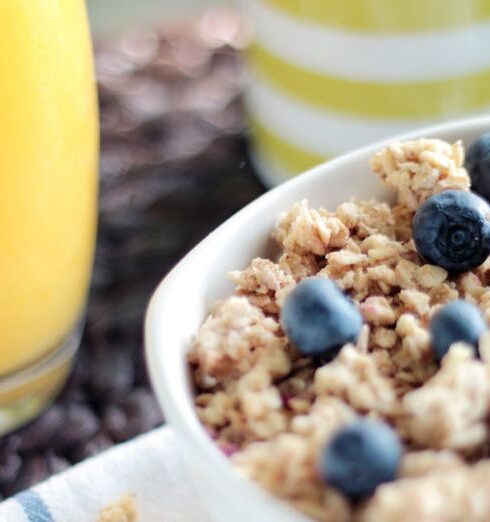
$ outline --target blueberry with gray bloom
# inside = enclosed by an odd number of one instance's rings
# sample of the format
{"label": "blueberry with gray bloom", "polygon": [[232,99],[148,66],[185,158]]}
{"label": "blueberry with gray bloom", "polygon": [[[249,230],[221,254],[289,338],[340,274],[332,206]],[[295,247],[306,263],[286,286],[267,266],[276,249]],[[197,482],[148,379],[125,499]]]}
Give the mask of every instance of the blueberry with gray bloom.
{"label": "blueberry with gray bloom", "polygon": [[490,202],[490,132],[484,134],[473,143],[468,149],[466,155],[465,165],[469,173],[471,179],[472,189]]}
{"label": "blueberry with gray bloom", "polygon": [[288,296],[284,304],[281,314],[281,321],[285,332],[288,337],[303,355],[314,357],[334,357],[343,345],[350,342],[355,342],[360,332],[363,322],[360,312],[348,297],[329,279],[322,277],[313,277],[302,280]]}
{"label": "blueberry with gray bloom", "polygon": [[413,236],[417,250],[421,256],[429,262],[454,273],[470,271],[483,263],[490,253],[490,224],[488,220],[490,216],[490,207],[482,198],[470,192],[449,190],[430,197],[418,208],[413,221]]}
{"label": "blueberry with gray bloom", "polygon": [[473,347],[477,351],[478,342],[481,335],[487,328],[485,321],[478,307],[466,301],[460,300],[455,300],[444,306],[432,317],[429,327],[431,338],[431,346],[437,361],[440,361],[446,354],[453,343],[459,342],[463,342]]}
{"label": "blueberry with gray bloom", "polygon": [[402,451],[402,447],[397,435],[387,424],[378,421],[364,420],[359,420],[339,430],[332,438],[325,448],[320,460],[320,472],[324,480],[330,485],[348,497],[353,500],[359,500],[373,493],[380,484],[394,480],[399,467]]}

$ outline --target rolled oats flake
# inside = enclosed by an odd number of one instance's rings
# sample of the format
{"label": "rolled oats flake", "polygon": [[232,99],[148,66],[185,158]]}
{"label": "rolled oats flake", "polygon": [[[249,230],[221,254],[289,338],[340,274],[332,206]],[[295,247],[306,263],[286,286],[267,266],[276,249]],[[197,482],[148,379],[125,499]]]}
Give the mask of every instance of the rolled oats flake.
{"label": "rolled oats flake", "polygon": [[396,285],[402,288],[406,288],[410,289],[416,287],[416,276],[418,268],[416,264],[411,262],[407,260],[401,259],[397,264],[395,268],[395,279]]}
{"label": "rolled oats flake", "polygon": [[472,452],[485,442],[487,433],[486,420],[490,410],[490,383],[488,371],[484,364],[474,358],[472,349],[464,345],[456,344],[451,347],[448,355],[443,359],[441,369],[421,388],[408,393],[403,399],[403,409],[406,415],[404,422],[409,436],[414,443],[425,448],[447,449],[465,452]]}
{"label": "rolled oats flake", "polygon": [[476,274],[472,273],[466,273],[459,277],[458,283],[460,287],[461,291],[466,300],[477,300],[485,293],[486,289],[483,285],[480,279]]}
{"label": "rolled oats flake", "polygon": [[315,275],[319,270],[319,264],[316,257],[312,254],[300,254],[293,252],[283,253],[278,262],[279,266],[283,272],[292,276],[297,281],[307,277]]}
{"label": "rolled oats flake", "polygon": [[365,321],[374,326],[382,326],[391,325],[395,323],[397,319],[397,315],[388,298],[381,296],[370,296],[361,304],[360,308]]}
{"label": "rolled oats flake", "polygon": [[429,312],[429,308],[430,296],[423,292],[417,290],[405,289],[400,291],[399,296],[401,302],[405,305],[408,310],[421,316],[426,316]]}
{"label": "rolled oats flake", "polygon": [[254,304],[266,312],[273,313],[278,313],[287,294],[295,285],[295,281],[292,275],[284,272],[276,263],[266,259],[256,258],[251,263],[248,268],[242,271],[233,271],[228,274],[229,279],[235,284],[237,295],[242,295],[247,297]]}
{"label": "rolled oats flake", "polygon": [[380,412],[388,415],[396,406],[396,398],[389,380],[380,374],[373,359],[366,354],[359,353],[354,347],[345,346],[334,361],[318,369],[315,374],[315,389],[317,396],[331,395],[342,399],[354,409],[360,412]]}
{"label": "rolled oats flake", "polygon": [[440,267],[428,264],[425,264],[417,268],[416,273],[416,281],[418,285],[425,289],[431,289],[440,285],[447,279],[448,275],[447,271]]}
{"label": "rolled oats flake", "polygon": [[385,265],[379,265],[367,268],[367,275],[372,281],[385,283],[385,284],[390,286],[395,286],[395,271],[391,268]]}
{"label": "rolled oats flake", "polygon": [[412,212],[432,194],[448,189],[463,190],[468,190],[470,185],[469,177],[463,166],[462,161],[464,155],[461,151],[462,147],[461,143],[457,143],[452,146],[440,140],[421,139],[413,142],[393,143],[373,156],[371,163],[371,167],[390,188],[396,189],[399,203],[406,206]]}
{"label": "rolled oats flake", "polygon": [[490,497],[488,493],[488,485],[490,481],[490,464],[486,460],[473,466],[462,465],[450,470],[443,470],[438,473],[430,474],[422,477],[402,479],[389,484],[382,485],[358,515],[359,522],[440,522],[444,521],[467,522],[487,522],[490,509]]}
{"label": "rolled oats flake", "polygon": [[395,330],[382,327],[378,327],[373,330],[371,341],[372,339],[373,348],[377,348],[390,349],[394,348],[397,344],[398,336]]}

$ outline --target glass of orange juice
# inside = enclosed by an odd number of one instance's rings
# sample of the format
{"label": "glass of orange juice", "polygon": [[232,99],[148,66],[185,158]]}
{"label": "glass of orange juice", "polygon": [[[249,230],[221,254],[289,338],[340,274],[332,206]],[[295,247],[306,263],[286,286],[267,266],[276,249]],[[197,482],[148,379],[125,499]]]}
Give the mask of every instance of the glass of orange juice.
{"label": "glass of orange juice", "polygon": [[65,382],[78,346],[94,252],[97,207],[98,117],[91,42],[84,0],[0,0],[0,313],[0,435],[8,432],[32,418],[49,403]]}

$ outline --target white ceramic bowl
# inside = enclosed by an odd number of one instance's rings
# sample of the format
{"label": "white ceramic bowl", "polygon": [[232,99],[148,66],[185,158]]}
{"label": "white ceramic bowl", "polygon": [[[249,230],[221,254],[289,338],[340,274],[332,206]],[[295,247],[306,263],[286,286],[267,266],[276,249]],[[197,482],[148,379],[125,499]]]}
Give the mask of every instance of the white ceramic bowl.
{"label": "white ceramic bowl", "polygon": [[[386,199],[390,196],[370,171],[368,161],[373,153],[392,140],[361,149],[317,167],[267,193],[244,208],[211,234],[187,255],[159,285],[149,305],[145,326],[147,359],[153,385],[167,421],[177,430],[181,450],[188,472],[215,522],[303,522],[307,519],[270,495],[258,486],[238,476],[207,434],[196,417],[186,361],[186,354],[199,327],[214,301],[232,293],[232,286],[226,279],[227,271],[245,268],[253,257],[271,255],[270,233],[280,213],[289,209],[294,202],[306,197],[313,206],[323,206],[330,210],[352,197]],[[398,139],[411,139],[421,137],[435,137],[451,141],[462,139],[466,145],[482,133],[490,130],[490,116],[448,124],[407,134]]]}

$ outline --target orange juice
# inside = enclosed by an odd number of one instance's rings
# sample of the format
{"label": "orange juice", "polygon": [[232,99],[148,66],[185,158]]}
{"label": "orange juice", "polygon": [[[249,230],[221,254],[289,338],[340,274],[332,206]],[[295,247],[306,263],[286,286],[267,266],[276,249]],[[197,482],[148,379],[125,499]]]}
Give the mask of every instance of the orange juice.
{"label": "orange juice", "polygon": [[98,154],[98,119],[91,44],[85,6],[83,0],[0,0],[0,298],[0,379],[38,362],[69,336],[83,315],[93,256],[96,222],[97,170]]}

